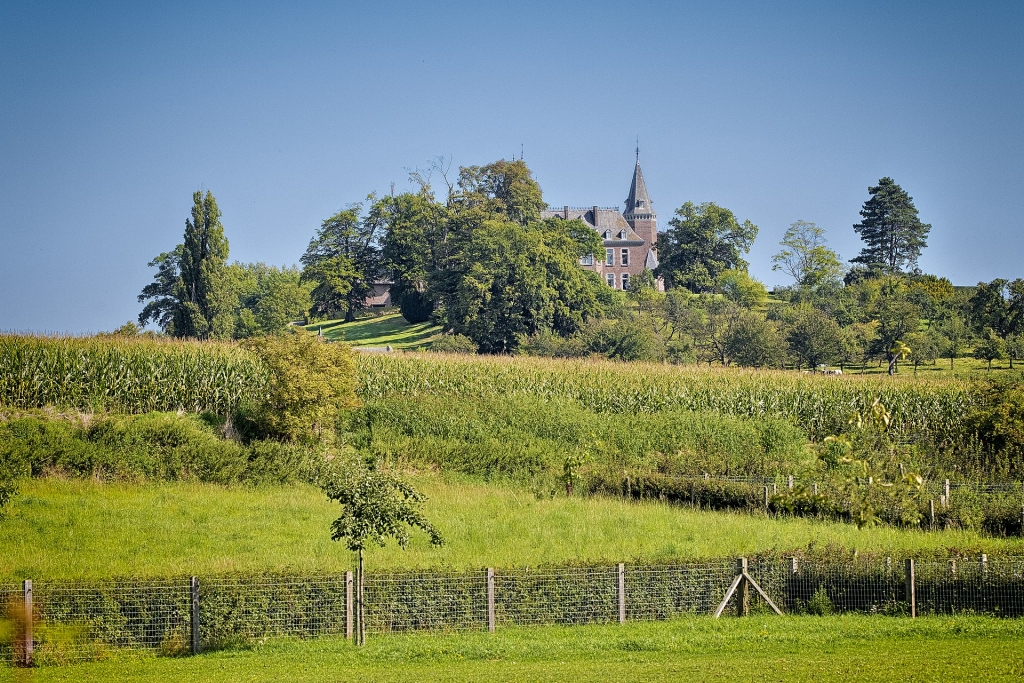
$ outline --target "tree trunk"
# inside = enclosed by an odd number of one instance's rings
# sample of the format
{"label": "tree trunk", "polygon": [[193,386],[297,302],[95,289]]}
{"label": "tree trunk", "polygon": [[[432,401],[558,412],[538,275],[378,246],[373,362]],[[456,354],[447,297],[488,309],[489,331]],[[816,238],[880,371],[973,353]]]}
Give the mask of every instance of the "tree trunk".
{"label": "tree trunk", "polygon": [[894,354],[890,356],[888,364],[888,373],[891,377],[896,374],[898,356]]}

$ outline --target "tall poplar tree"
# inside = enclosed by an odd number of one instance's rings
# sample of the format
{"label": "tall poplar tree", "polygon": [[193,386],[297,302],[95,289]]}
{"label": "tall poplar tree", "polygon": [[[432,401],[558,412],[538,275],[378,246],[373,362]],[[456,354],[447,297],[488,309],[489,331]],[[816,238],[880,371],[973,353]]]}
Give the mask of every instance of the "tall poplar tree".
{"label": "tall poplar tree", "polygon": [[205,339],[214,336],[230,336],[230,327],[227,323],[237,299],[226,287],[224,274],[229,248],[220,219],[221,214],[212,193],[196,191],[193,195],[193,205],[190,219],[186,219],[184,241],[172,251],[161,254],[148,265],[159,268],[153,282],[144,288],[138,298],[140,302],[149,301],[138,318],[141,325],[150,321],[157,322],[169,335]]}
{"label": "tall poplar tree", "polygon": [[850,262],[863,264],[870,269],[892,274],[908,269],[916,269],[921,252],[927,245],[926,240],[932,225],[922,223],[912,199],[892,178],[882,177],[877,186],[868,188],[871,198],[864,203],[860,213],[862,221],[852,226],[866,244],[860,254]]}
{"label": "tall poplar tree", "polygon": [[183,246],[179,262],[179,278],[177,286],[177,299],[181,302],[180,325],[176,325],[179,336],[192,337],[203,339],[210,337],[214,326],[214,318],[218,312],[217,291],[229,253],[229,246],[220,220],[221,214],[211,191],[193,193],[193,206],[190,219],[186,220]]}

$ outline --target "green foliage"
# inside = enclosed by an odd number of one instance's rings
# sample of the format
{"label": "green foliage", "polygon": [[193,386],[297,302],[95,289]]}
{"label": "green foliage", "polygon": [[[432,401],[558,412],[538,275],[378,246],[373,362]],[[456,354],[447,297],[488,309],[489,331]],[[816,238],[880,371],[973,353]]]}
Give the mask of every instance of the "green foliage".
{"label": "green foliage", "polygon": [[729,301],[745,309],[755,309],[763,306],[767,299],[767,292],[763,283],[753,278],[744,270],[728,269],[718,275],[716,283],[716,291],[722,295]]}
{"label": "green foliage", "polygon": [[366,400],[391,396],[411,396],[425,393],[466,398],[488,398],[500,395],[521,395],[572,401],[593,412],[640,416],[664,411],[708,412],[753,418],[774,417],[791,420],[815,440],[846,431],[850,410],[864,410],[878,397],[890,411],[895,435],[940,441],[962,434],[965,415],[978,399],[971,384],[957,380],[892,381],[879,377],[849,377],[840,382],[825,377],[778,372],[682,368],[657,364],[625,364],[515,357],[451,356],[383,354],[368,354],[359,358],[360,396]]}
{"label": "green foliage", "polygon": [[0,337],[0,403],[19,408],[40,408],[48,406],[81,410],[104,410],[138,413],[161,411],[209,412],[224,416],[231,414],[243,403],[259,403],[267,382],[266,369],[251,355],[234,345],[226,343],[174,341],[142,337],[51,338],[7,335]]}
{"label": "green foliage", "polygon": [[190,480],[227,484],[241,482],[254,483],[282,483],[307,478],[313,458],[311,453],[291,446],[272,442],[255,442],[245,445],[222,438],[211,424],[196,416],[173,413],[149,413],[137,416],[105,414],[73,420],[42,414],[29,414],[0,421],[0,463],[20,476],[58,475],[106,480]]}
{"label": "green foliage", "polygon": [[233,336],[238,339],[256,336],[282,334],[287,332],[289,324],[305,317],[311,306],[310,284],[301,282],[298,268],[278,268],[261,263],[251,264],[236,264],[229,267],[238,270],[243,283],[238,293],[239,303]]}
{"label": "green foliage", "polygon": [[669,222],[669,229],[658,237],[659,266],[656,274],[665,279],[667,286],[685,288],[696,293],[713,291],[720,274],[727,269],[746,270],[747,264],[740,255],[748,253],[759,229],[747,219],[741,224],[732,212],[713,203],[695,204],[688,202],[675,211],[675,216]]}
{"label": "green foliage", "polygon": [[356,396],[356,370],[354,353],[348,345],[326,342],[313,335],[297,333],[288,336],[259,338],[248,340],[245,345],[266,367],[270,377],[265,398],[253,407],[257,415],[258,427],[269,435],[291,441],[330,441],[333,437],[333,428],[338,412],[359,405]]}
{"label": "green foliage", "polygon": [[539,213],[546,205],[543,201],[541,188],[533,178],[531,172],[522,160],[507,161],[500,160],[487,165],[463,167],[459,169],[457,202],[471,208],[482,208],[486,213],[504,215],[508,220],[524,225],[539,219]]}
{"label": "green foliage", "polygon": [[443,353],[472,354],[477,353],[478,346],[473,340],[466,336],[461,334],[446,334],[438,337],[431,344],[430,350],[434,352]]}
{"label": "green foliage", "polygon": [[843,269],[838,254],[827,247],[823,229],[812,223],[800,220],[791,224],[780,243],[785,248],[772,257],[773,264],[772,269],[782,271],[794,278],[798,286],[812,288],[840,281],[843,274]]}
{"label": "green foliage", "polygon": [[981,336],[975,344],[974,351],[974,358],[987,361],[989,370],[991,370],[991,365],[993,360],[1001,360],[1007,357],[1006,343],[990,328],[986,328]]}
{"label": "green foliage", "polygon": [[144,288],[139,297],[140,302],[149,301],[139,317],[139,323],[144,326],[151,321],[158,323],[167,333],[174,336],[205,339],[224,335],[221,329],[225,325],[216,319],[231,310],[225,311],[223,273],[229,249],[220,219],[221,214],[212,193],[196,191],[193,195],[191,218],[186,220],[183,243],[170,252],[162,253],[148,265],[159,268],[153,283]]}
{"label": "green foliage", "polygon": [[573,234],[572,222],[552,219],[527,226],[505,221],[487,221],[472,231],[454,259],[457,263],[444,291],[444,303],[438,314],[445,328],[469,337],[485,353],[506,353],[515,351],[522,337],[547,329],[564,336],[579,330],[587,318],[597,313],[597,291],[601,286],[596,275],[579,268],[580,246]]}
{"label": "green foliage", "polygon": [[1024,477],[1024,388],[1018,383],[992,383],[977,407],[972,411],[967,420],[967,429],[974,434],[991,459],[991,464],[1002,470],[999,474],[1006,477]]}
{"label": "green foliage", "polygon": [[658,472],[675,476],[707,473],[771,475],[779,471],[799,471],[811,463],[802,432],[781,419],[752,420],[679,411],[627,416],[597,413],[567,399],[545,400],[528,396],[463,398],[423,395],[396,396],[371,400],[343,420],[342,429],[350,433],[350,443],[398,467],[407,466],[468,474],[490,479],[509,479],[526,483],[542,482],[562,476],[568,455],[587,459],[571,463],[574,475],[602,471],[620,474],[625,470],[633,473]]}
{"label": "green foliage", "polygon": [[402,317],[411,324],[426,322],[431,318],[434,308],[434,302],[428,293],[413,289],[407,291],[402,294],[399,300],[399,305]]}
{"label": "green foliage", "polygon": [[904,269],[915,269],[922,250],[927,246],[926,241],[931,226],[921,222],[911,197],[889,177],[883,177],[877,186],[868,188],[871,198],[865,202],[860,212],[863,221],[853,226],[866,245],[852,262],[863,264],[870,269],[877,269],[890,274],[899,272]]}
{"label": "green foliage", "polygon": [[725,334],[723,340],[725,355],[735,364],[746,367],[780,367],[785,359],[785,340],[776,324],[759,314],[747,311],[742,313],[728,329]]}
{"label": "green foliage", "polygon": [[788,332],[787,339],[790,349],[802,365],[812,368],[822,365],[835,364],[843,358],[845,349],[843,333],[837,322],[825,313],[817,309],[809,307],[801,307],[796,314],[794,322]]}
{"label": "green foliage", "polygon": [[427,519],[420,510],[425,497],[409,484],[389,473],[373,467],[365,467],[352,463],[347,466],[332,466],[321,485],[329,499],[342,505],[341,515],[331,524],[332,540],[345,540],[348,548],[354,551],[363,551],[370,545],[384,547],[387,538],[394,538],[402,549],[406,548],[410,540],[410,529],[420,529],[429,536],[431,545],[440,546],[444,541],[442,535]]}
{"label": "green foliage", "polygon": [[327,318],[344,312],[346,322],[354,321],[357,315],[365,306],[365,300],[373,284],[381,278],[380,258],[376,243],[381,227],[374,214],[363,221],[360,217],[363,205],[358,203],[325,219],[300,260],[304,267],[301,280],[312,284],[313,314]]}
{"label": "green foliage", "polygon": [[826,590],[821,586],[812,596],[806,605],[806,610],[808,614],[819,616],[829,616],[833,611],[833,604]]}

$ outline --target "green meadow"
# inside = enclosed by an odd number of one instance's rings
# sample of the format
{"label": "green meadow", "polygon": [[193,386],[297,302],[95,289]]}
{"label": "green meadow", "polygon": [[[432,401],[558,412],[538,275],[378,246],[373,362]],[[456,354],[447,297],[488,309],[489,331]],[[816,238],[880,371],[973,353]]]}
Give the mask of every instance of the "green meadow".
{"label": "green meadow", "polygon": [[[330,541],[329,526],[337,511],[316,488],[306,485],[251,487],[182,482],[100,483],[92,480],[47,478],[27,481],[12,502],[0,536],[0,576],[6,580],[56,578],[146,577],[257,571],[334,572],[353,568],[353,557],[341,544]],[[926,532],[883,527],[860,529],[852,525],[810,519],[695,510],[653,501],[634,502],[612,497],[540,497],[522,489],[420,473],[410,478],[428,497],[424,512],[445,533],[446,545],[432,548],[423,536],[415,536],[407,551],[392,545],[367,552],[368,569],[517,567],[572,562],[620,562],[723,557],[814,550],[844,553],[943,555],[949,552],[1003,554],[1024,553],[1023,539],[990,537],[967,531]]]}

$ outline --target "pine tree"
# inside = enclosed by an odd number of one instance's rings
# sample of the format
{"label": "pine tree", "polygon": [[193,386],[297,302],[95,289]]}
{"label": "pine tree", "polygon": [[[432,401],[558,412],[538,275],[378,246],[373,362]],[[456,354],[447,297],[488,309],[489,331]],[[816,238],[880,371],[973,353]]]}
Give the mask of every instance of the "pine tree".
{"label": "pine tree", "polygon": [[870,269],[893,273],[899,272],[906,268],[915,269],[922,250],[927,246],[926,240],[932,225],[922,223],[912,199],[893,179],[886,177],[879,180],[879,186],[869,187],[870,199],[865,202],[861,211],[862,221],[853,226],[866,245],[858,256],[850,262],[864,264]]}

